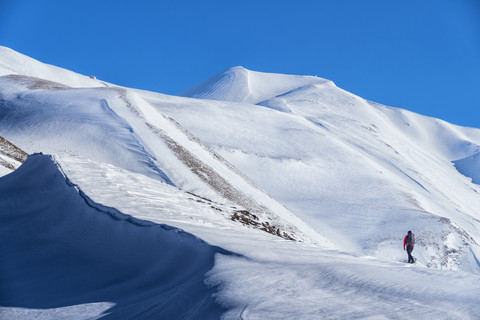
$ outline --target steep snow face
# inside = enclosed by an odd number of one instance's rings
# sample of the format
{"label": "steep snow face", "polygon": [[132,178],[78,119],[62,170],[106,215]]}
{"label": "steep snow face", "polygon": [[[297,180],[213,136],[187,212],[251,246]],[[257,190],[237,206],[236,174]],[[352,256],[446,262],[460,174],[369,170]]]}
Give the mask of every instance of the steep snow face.
{"label": "steep snow face", "polygon": [[307,85],[331,82],[321,78],[309,76],[303,76],[263,73],[248,70],[242,67],[234,67],[213,77],[181,93],[180,96],[205,99],[238,102],[243,102],[256,104],[262,101],[270,99],[293,90]]}
{"label": "steep snow face", "polygon": [[214,266],[214,255],[226,251],[211,246],[192,235],[172,227],[140,220],[123,214],[115,209],[103,206],[94,202],[68,180],[50,156],[36,154],[29,157],[25,163],[14,172],[0,179],[0,242],[7,244],[0,247],[1,266],[0,279],[0,314],[3,318],[16,319],[35,318],[58,319],[59,314],[67,318],[83,319],[103,316],[107,319],[132,318],[138,319],[209,318],[219,318],[224,309],[213,301],[214,288],[205,286],[205,274]]}
{"label": "steep snow face", "polygon": [[75,73],[71,71],[54,66],[42,63],[38,61],[6,47],[0,46],[0,76],[11,75],[9,74],[22,75],[39,78],[61,83],[73,87],[97,87],[105,86],[101,81],[82,75]]}

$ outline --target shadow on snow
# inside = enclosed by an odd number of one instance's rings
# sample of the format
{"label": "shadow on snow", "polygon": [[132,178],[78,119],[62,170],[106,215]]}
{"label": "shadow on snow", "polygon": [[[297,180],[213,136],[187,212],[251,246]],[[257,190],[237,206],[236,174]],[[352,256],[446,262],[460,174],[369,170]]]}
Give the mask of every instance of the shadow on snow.
{"label": "shadow on snow", "polygon": [[104,319],[132,318],[139,319],[218,318],[225,310],[213,300],[216,288],[206,286],[204,282],[206,273],[213,268],[215,253],[232,254],[220,248],[212,246],[190,234],[167,225],[160,225],[136,219],[113,209],[96,204],[66,178],[59,167],[50,156],[34,154],[16,171],[0,179],[0,265],[0,307],[48,309],[100,302],[109,302],[115,305],[104,313]]}

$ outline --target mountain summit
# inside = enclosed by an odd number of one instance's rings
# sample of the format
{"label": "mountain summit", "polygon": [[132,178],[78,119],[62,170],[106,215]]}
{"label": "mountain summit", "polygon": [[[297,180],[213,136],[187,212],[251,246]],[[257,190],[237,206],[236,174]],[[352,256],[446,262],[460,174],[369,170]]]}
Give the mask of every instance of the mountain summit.
{"label": "mountain summit", "polygon": [[204,99],[238,102],[243,102],[251,104],[256,104],[304,86],[323,83],[331,81],[316,77],[279,74],[257,72],[248,70],[240,66],[233,67],[181,93],[180,96]]}

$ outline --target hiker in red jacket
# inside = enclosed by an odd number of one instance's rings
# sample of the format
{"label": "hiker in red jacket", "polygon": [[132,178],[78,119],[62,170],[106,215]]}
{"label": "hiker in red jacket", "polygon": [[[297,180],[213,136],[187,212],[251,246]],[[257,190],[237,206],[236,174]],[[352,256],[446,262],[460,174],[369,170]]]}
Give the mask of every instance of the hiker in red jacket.
{"label": "hiker in red jacket", "polygon": [[403,246],[405,251],[405,245],[408,256],[408,263],[415,263],[416,259],[411,255],[411,253],[413,250],[415,242],[415,238],[413,233],[411,232],[413,231],[408,231],[408,232],[404,239],[404,244]]}

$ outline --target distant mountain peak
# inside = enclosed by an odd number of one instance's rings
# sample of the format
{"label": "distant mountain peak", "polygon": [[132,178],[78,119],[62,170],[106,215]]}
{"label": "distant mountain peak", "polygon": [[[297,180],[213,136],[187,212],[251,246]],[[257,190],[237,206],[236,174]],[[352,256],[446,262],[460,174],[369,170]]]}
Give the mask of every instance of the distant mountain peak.
{"label": "distant mountain peak", "polygon": [[256,104],[286,93],[304,86],[328,83],[334,84],[331,81],[314,76],[305,76],[258,72],[249,70],[241,66],[237,66],[220,73],[181,93],[180,96],[204,99],[247,103]]}

